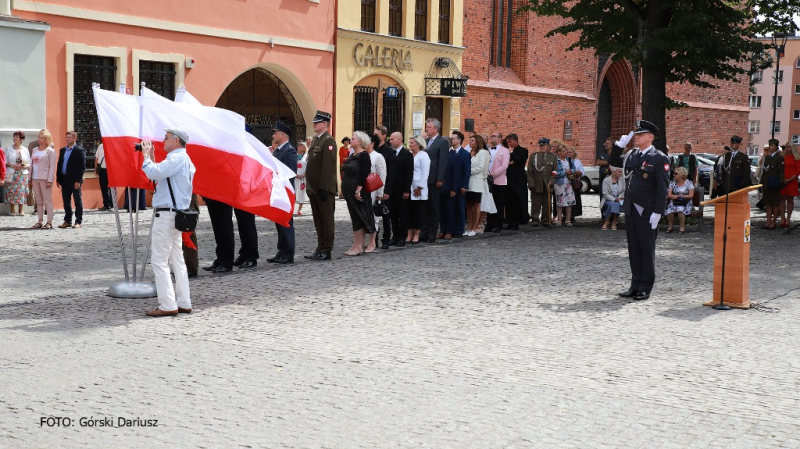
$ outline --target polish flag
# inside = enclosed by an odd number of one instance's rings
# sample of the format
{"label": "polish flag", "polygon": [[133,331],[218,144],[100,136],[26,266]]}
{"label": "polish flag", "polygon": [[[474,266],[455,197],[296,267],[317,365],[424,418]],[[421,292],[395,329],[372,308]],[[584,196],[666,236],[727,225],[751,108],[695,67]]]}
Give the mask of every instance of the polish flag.
{"label": "polish flag", "polygon": [[144,87],[140,98],[144,111],[142,123],[142,138],[163,141],[164,127],[177,126],[185,128],[191,137],[186,149],[197,169],[193,184],[195,193],[217,200],[286,226],[291,220],[295,197],[291,179],[295,176],[294,172],[275,158],[263,143],[245,131],[244,117],[231,111],[219,108],[203,106],[183,88],[176,97],[180,102],[173,102]]}
{"label": "polish flag", "polygon": [[218,200],[288,227],[294,205],[294,191],[290,181],[295,173],[274,158],[267,149],[265,154],[254,147],[259,141],[245,132],[244,117],[229,111],[188,103],[176,103],[159,96],[145,87],[142,97],[134,97],[116,92],[105,91],[96,87],[94,93],[108,167],[109,185],[113,187],[153,187],[141,169],[142,158],[141,153],[133,151],[133,146],[141,139],[153,140],[156,147],[156,160],[164,159],[163,147],[164,127],[180,127],[186,129],[191,137],[186,150],[197,169],[193,183],[194,192],[205,197]]}
{"label": "polish flag", "polygon": [[145,175],[141,168],[143,161],[143,153],[134,151],[134,145],[139,143],[140,115],[140,106],[137,98],[118,92],[108,91],[95,87],[93,91],[107,167],[109,187],[130,187],[152,189],[154,185]]}

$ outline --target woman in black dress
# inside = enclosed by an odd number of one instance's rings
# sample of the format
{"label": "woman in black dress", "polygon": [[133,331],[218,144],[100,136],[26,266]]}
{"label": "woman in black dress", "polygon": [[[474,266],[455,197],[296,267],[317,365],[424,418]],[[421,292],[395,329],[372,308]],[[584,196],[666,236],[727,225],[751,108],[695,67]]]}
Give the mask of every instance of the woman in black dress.
{"label": "woman in black dress", "polygon": [[354,153],[347,158],[341,167],[342,173],[341,189],[352,221],[354,242],[352,247],[343,254],[347,256],[358,256],[363,253],[367,234],[376,233],[371,197],[364,189],[367,178],[371,170],[371,159],[365,147],[371,142],[369,137],[365,132],[355,131],[350,142]]}

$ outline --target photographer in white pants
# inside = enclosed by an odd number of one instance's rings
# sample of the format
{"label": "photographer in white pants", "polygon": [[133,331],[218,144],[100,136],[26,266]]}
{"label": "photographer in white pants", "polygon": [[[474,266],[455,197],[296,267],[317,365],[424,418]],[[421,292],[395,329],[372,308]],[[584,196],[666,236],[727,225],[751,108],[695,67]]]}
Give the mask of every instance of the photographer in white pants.
{"label": "photographer in white pants", "polygon": [[[149,141],[143,141],[141,145],[144,158],[142,168],[148,179],[155,181],[157,185],[153,198],[152,205],[155,210],[155,216],[152,228],[152,250],[151,263],[154,272],[159,304],[158,308],[146,312],[147,316],[157,317],[166,316],[174,316],[180,313],[191,313],[192,309],[188,277],[182,250],[182,234],[175,226],[176,211],[189,208],[192,194],[192,181],[196,170],[187,153],[185,147],[189,137],[185,130],[177,128],[167,128],[164,140],[164,149],[167,153],[166,159],[156,164],[153,158],[153,144]],[[175,276],[175,290],[170,279],[170,264]]]}

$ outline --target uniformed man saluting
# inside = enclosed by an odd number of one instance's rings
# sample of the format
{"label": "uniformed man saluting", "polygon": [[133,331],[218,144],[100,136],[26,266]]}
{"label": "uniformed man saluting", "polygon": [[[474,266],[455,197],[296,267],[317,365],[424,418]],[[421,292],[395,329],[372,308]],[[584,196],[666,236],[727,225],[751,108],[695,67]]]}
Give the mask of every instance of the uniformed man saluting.
{"label": "uniformed man saluting", "polygon": [[634,149],[626,158],[624,164],[624,172],[627,182],[625,199],[622,207],[626,218],[626,230],[630,263],[632,274],[630,288],[618,296],[641,300],[648,299],[655,281],[655,250],[658,224],[665,211],[669,181],[670,165],[666,155],[651,145],[659,129],[653,123],[642,120],[637,123],[637,128],[634,132]]}
{"label": "uniformed man saluting", "polygon": [[337,183],[337,145],[335,139],[328,133],[331,117],[329,113],[317,111],[313,121],[315,135],[309,147],[306,173],[306,186],[312,210],[318,241],[318,246],[313,254],[304,256],[307,259],[320,261],[325,260],[330,260],[334,242],[334,223],[335,201],[338,188]]}
{"label": "uniformed man saluting", "polygon": [[739,151],[743,139],[735,135],[730,138],[730,148],[726,148],[727,152],[722,156],[722,171],[721,175],[724,192],[731,193],[751,185],[751,173],[749,156]]}

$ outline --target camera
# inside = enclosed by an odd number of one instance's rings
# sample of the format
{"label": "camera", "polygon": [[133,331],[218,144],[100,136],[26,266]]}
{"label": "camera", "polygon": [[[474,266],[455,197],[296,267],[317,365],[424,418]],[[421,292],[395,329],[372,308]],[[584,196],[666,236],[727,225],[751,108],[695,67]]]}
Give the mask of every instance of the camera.
{"label": "camera", "polygon": [[135,151],[139,151],[140,152],[142,151],[142,147],[141,144],[135,144],[134,147]]}

